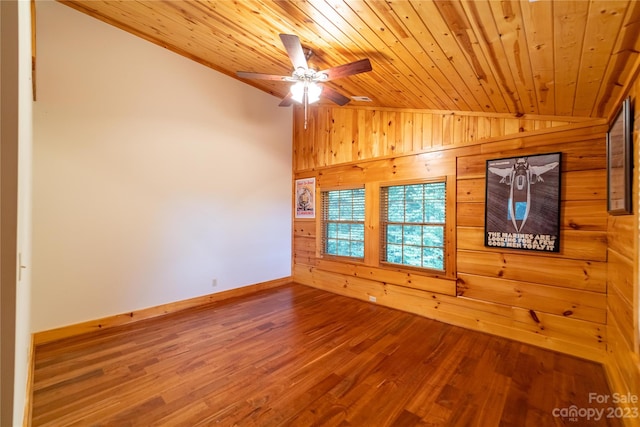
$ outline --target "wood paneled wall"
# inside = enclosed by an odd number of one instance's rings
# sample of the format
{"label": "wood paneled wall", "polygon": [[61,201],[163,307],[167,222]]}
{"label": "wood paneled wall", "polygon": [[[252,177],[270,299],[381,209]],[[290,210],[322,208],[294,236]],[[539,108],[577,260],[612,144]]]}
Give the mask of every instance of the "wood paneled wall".
{"label": "wood paneled wall", "polygon": [[638,244],[639,229],[638,214],[639,151],[640,143],[640,106],[637,101],[640,90],[640,78],[637,78],[629,93],[635,110],[634,127],[634,145],[633,150],[634,158],[632,215],[609,216],[607,224],[608,238],[608,267],[607,332],[609,336],[607,350],[607,372],[614,392],[625,393],[629,392],[637,396],[640,396],[640,375],[638,310],[638,261],[639,257]]}
{"label": "wood paneled wall", "polygon": [[[380,264],[374,254],[361,263],[322,259],[319,246],[320,220],[294,220],[294,281],[365,300],[376,296],[377,303],[458,325],[506,337],[598,361],[604,361],[607,343],[607,242],[605,122],[575,123],[542,120],[436,114],[412,111],[387,111],[315,107],[309,113],[309,125],[306,131],[299,126],[294,130],[294,161],[296,178],[316,176],[318,189],[365,184],[372,206],[370,216],[375,217],[380,184],[422,178],[447,177],[447,192],[453,191],[453,205],[448,207],[449,243],[453,249],[453,269],[444,275],[427,275],[415,270],[389,269]],[[483,242],[486,159],[562,151],[562,210],[561,251],[556,254],[486,248]],[[378,227],[374,219],[365,224],[370,237],[377,242]],[[301,125],[299,110],[294,123]]]}
{"label": "wood paneled wall", "polygon": [[473,145],[483,140],[565,126],[574,123],[583,123],[590,121],[583,118],[564,118],[541,116],[524,116],[519,119],[507,114],[488,116],[475,113],[449,112],[427,112],[419,110],[392,110],[344,108],[335,108],[320,106],[309,107],[307,129],[303,129],[303,110],[297,106],[295,110],[295,121],[298,125],[294,132],[294,171],[298,172],[311,169],[342,164],[355,161],[430,151],[437,151],[465,145]]}

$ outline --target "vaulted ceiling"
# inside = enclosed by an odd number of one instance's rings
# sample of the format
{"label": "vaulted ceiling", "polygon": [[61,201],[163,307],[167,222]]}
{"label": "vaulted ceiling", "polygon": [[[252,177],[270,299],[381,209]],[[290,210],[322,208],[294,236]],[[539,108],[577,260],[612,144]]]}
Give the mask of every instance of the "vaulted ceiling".
{"label": "vaulted ceiling", "polygon": [[[640,63],[640,0],[581,0],[571,1],[539,0],[478,0],[424,1],[389,0],[347,1],[333,0],[281,1],[248,0],[180,1],[171,0],[121,1],[71,0],[62,3],[235,78],[237,70],[290,76],[293,67],[279,37],[280,33],[298,35],[304,48],[313,52],[308,64],[320,70],[365,58],[371,59],[373,71],[324,83],[346,96],[368,96],[372,102],[353,101],[348,105],[455,111],[600,118],[610,115]],[[242,80],[277,97],[285,97],[291,84],[270,80]]]}

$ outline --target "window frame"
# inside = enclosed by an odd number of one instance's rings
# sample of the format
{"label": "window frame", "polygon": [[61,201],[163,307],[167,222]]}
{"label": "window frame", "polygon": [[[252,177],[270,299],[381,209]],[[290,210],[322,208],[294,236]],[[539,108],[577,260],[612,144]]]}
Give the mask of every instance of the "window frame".
{"label": "window frame", "polygon": [[[320,199],[320,215],[317,215],[318,221],[317,223],[320,231],[317,248],[321,258],[334,259],[345,262],[346,261],[356,263],[364,263],[366,258],[368,237],[367,236],[367,208],[368,198],[366,187],[364,184],[359,185],[319,188]],[[362,221],[347,221],[351,224],[362,224],[363,228],[363,252],[362,257],[358,257],[349,255],[343,255],[327,253],[327,223],[328,221],[327,204],[325,204],[325,195],[331,192],[346,191],[359,190],[363,190],[363,208],[364,212]],[[331,221],[339,224],[342,221]]]}
{"label": "window frame", "polygon": [[[451,240],[454,236],[451,229],[451,215],[455,215],[455,210],[450,211],[450,193],[452,190],[449,181],[446,176],[426,179],[419,179],[392,181],[381,183],[378,188],[379,210],[379,224],[378,243],[379,249],[378,260],[380,267],[388,268],[392,268],[396,270],[409,270],[418,272],[423,275],[448,276],[454,268],[451,264],[451,251],[455,249],[451,247]],[[384,214],[389,211],[385,206],[385,198],[388,207],[388,197],[383,197],[384,192],[390,187],[404,187],[412,185],[437,184],[439,183],[444,184],[444,222],[432,224],[442,228],[443,237],[442,244],[442,269],[404,264],[391,262],[386,260],[387,248],[387,224],[392,224],[426,226],[432,225],[426,222],[418,223],[411,223],[405,222],[399,223],[387,221]],[[422,244],[419,248],[425,248]]]}

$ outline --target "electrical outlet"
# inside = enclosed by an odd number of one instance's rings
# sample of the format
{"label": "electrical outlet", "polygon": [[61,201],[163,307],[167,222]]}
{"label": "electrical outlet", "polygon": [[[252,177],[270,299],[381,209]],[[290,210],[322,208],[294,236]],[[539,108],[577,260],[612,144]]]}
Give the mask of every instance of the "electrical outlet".
{"label": "electrical outlet", "polygon": [[213,288],[217,287],[217,279],[215,278],[213,279],[212,280],[212,287],[215,287]]}
{"label": "electrical outlet", "polygon": [[371,302],[375,302],[373,303],[377,302],[377,298],[375,296],[371,295],[369,295],[369,301]]}

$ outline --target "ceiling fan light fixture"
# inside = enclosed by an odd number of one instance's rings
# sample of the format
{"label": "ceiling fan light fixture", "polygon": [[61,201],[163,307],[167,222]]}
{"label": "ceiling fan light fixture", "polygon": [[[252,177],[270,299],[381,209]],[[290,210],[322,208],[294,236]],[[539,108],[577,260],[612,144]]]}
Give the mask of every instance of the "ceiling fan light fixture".
{"label": "ceiling fan light fixture", "polygon": [[304,103],[305,91],[307,95],[307,103],[311,104],[319,101],[322,91],[322,87],[314,82],[302,81],[298,81],[291,86],[290,90],[291,94],[291,98],[295,101],[299,103]]}
{"label": "ceiling fan light fixture", "polygon": [[311,82],[308,86],[308,102],[310,103],[314,103],[318,101],[319,101],[321,93],[322,93],[322,86],[317,84],[313,82]]}
{"label": "ceiling fan light fixture", "polygon": [[303,102],[305,87],[305,82],[301,81],[298,81],[292,85],[290,90],[292,97],[293,100],[299,103]]}

